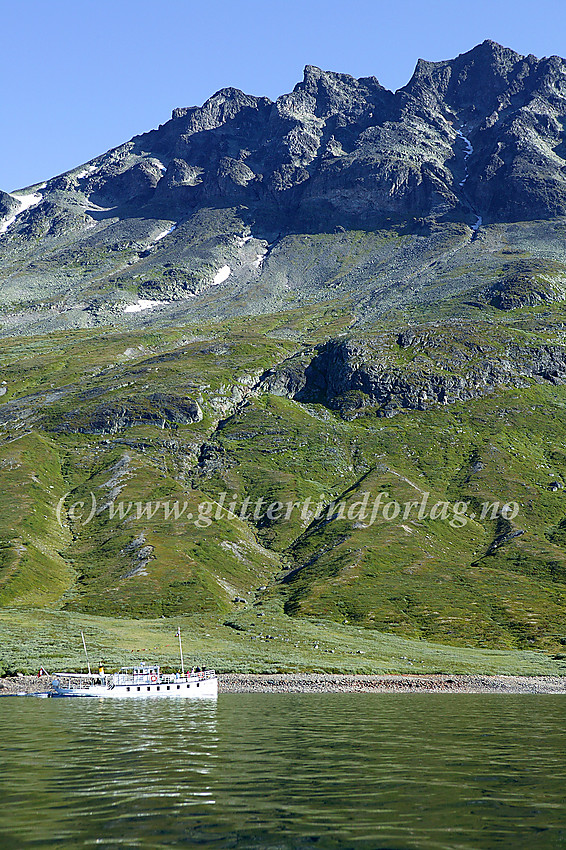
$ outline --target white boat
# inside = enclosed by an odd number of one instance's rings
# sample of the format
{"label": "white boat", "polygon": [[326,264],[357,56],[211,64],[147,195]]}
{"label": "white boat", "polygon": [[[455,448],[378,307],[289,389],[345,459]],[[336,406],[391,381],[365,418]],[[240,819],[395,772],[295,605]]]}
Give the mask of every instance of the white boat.
{"label": "white boat", "polygon": [[[159,665],[141,664],[133,668],[124,667],[116,674],[106,674],[101,666],[98,673],[92,673],[88,656],[84,635],[81,631],[82,640],[88,667],[88,673],[56,673],[52,680],[52,697],[83,697],[144,698],[216,698],[218,691],[218,682],[215,671],[197,668],[190,671],[171,674],[162,674]],[[184,665],[180,628],[176,635],[179,639],[181,671],[185,670]]]}
{"label": "white boat", "polygon": [[160,697],[179,698],[216,698],[218,690],[218,681],[214,670],[188,672],[184,675],[179,673],[171,675],[161,673],[159,666],[143,665],[131,668],[122,668],[117,674],[106,674],[102,670],[98,674],[56,673],[52,681],[52,697],[101,697],[124,698],[156,698]]}

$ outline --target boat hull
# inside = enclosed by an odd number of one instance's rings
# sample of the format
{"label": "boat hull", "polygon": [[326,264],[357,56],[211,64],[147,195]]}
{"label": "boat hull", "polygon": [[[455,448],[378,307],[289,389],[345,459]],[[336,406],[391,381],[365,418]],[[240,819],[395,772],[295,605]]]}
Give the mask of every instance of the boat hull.
{"label": "boat hull", "polygon": [[93,684],[86,688],[73,688],[55,687],[52,696],[59,698],[63,697],[129,699],[155,699],[164,698],[177,699],[181,698],[188,699],[216,698],[218,691],[218,680],[214,678],[194,679],[179,682],[121,685],[113,685]]}

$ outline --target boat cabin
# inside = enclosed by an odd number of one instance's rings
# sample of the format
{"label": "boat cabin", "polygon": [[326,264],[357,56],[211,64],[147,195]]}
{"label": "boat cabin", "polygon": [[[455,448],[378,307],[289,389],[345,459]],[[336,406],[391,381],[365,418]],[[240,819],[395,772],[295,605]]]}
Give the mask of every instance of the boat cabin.
{"label": "boat cabin", "polygon": [[114,675],[114,685],[132,684],[136,685],[141,684],[155,684],[161,682],[160,665],[141,665],[132,668],[124,667],[120,669],[119,673]]}

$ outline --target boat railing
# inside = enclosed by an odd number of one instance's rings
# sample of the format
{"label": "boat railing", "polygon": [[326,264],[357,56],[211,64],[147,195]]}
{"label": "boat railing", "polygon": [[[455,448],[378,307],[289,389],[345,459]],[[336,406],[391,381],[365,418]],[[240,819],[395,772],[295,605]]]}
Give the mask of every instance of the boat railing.
{"label": "boat railing", "polygon": [[83,674],[61,673],[55,673],[53,677],[53,683],[57,682],[57,686],[62,689],[85,690],[89,689],[94,684],[101,684],[103,680],[99,674]]}
{"label": "boat railing", "polygon": [[192,671],[187,673],[187,678],[209,679],[216,678],[215,670],[207,670],[209,669],[197,672]]}
{"label": "boat railing", "polygon": [[139,672],[135,673],[123,671],[113,674],[88,674],[58,673],[54,674],[53,680],[57,682],[57,687],[61,689],[86,690],[93,685],[105,685],[112,689],[118,685],[136,685],[173,684],[186,681],[202,681],[216,678],[215,670],[188,671],[184,674],[165,674],[153,672]]}
{"label": "boat railing", "polygon": [[143,672],[136,673],[123,671],[106,676],[106,682],[115,685],[130,685],[172,684],[188,680],[203,680],[216,678],[216,674],[214,670],[207,670],[197,671],[189,671],[185,674],[170,674]]}

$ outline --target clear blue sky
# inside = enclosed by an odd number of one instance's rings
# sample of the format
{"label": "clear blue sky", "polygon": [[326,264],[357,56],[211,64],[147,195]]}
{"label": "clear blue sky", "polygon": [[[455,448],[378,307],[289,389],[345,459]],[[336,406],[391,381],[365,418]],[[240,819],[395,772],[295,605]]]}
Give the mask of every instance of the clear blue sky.
{"label": "clear blue sky", "polygon": [[184,0],[153,1],[134,0],[0,0],[3,81],[0,96],[3,131],[0,135],[0,188],[10,191],[61,173],[167,120],[173,107],[199,104],[218,89],[229,85],[273,98],[293,88],[307,63],[357,76],[375,75],[388,88],[395,89],[407,83],[418,57],[433,60],[451,58],[489,37],[524,54],[566,56],[566,6],[563,0],[433,0],[348,0]]}

